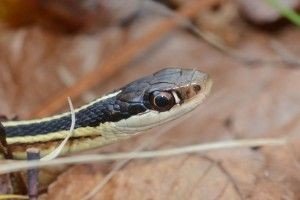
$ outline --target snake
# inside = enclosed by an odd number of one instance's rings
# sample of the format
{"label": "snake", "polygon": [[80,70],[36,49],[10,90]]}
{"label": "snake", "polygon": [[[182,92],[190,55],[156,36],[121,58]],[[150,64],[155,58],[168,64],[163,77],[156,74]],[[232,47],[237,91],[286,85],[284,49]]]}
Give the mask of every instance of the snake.
{"label": "snake", "polygon": [[[75,126],[72,135],[63,149],[62,154],[77,152],[101,147],[108,144],[124,139],[129,138],[139,133],[176,119],[195,109],[209,95],[212,85],[212,80],[208,74],[195,69],[190,69],[174,67],[169,67],[149,75],[136,80],[97,99],[83,106],[74,109],[75,119]],[[39,149],[42,155],[46,155],[55,149],[70,132],[70,128],[72,121],[71,111],[39,119],[15,121],[7,121],[2,123],[5,129],[7,143],[15,159],[26,159],[26,149],[31,148],[35,148]]]}

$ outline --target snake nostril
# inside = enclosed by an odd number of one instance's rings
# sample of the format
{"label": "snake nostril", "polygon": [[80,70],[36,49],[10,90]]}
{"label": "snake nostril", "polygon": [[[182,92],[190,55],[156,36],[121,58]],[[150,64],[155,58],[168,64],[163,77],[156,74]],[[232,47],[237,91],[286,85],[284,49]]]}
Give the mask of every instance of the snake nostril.
{"label": "snake nostril", "polygon": [[200,85],[194,85],[193,88],[195,92],[198,92],[202,89]]}

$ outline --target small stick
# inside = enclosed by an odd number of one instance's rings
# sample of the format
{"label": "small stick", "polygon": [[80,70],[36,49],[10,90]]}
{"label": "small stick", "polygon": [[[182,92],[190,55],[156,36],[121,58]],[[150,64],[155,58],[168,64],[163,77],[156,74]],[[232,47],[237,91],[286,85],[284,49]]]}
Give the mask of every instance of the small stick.
{"label": "small stick", "polygon": [[[6,132],[5,128],[1,122],[0,120],[0,154],[2,153],[4,158],[7,159],[13,159],[13,155],[6,140]],[[11,182],[14,192],[19,193],[25,193],[26,191],[26,186],[24,181],[20,172],[15,172],[9,175],[11,180]],[[3,119],[3,116],[2,117]]]}
{"label": "small stick", "polygon": [[0,120],[0,153],[3,153],[4,158],[7,159],[13,159],[12,153],[9,149],[6,139],[6,132],[4,127],[1,122]]}
{"label": "small stick", "polygon": [[[37,200],[38,198],[38,182],[39,184],[38,177],[39,172],[38,168],[32,168],[27,171],[28,192],[29,199],[32,200]],[[35,148],[30,148],[26,150],[27,154],[27,159],[28,161],[33,160],[39,160],[40,158],[40,153],[39,149]]]}

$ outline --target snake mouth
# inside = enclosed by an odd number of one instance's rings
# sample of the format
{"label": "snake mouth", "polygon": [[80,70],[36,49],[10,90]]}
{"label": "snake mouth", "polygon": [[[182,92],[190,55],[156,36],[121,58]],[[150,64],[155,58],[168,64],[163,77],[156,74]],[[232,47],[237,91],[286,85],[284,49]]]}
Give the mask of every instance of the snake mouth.
{"label": "snake mouth", "polygon": [[211,76],[208,76],[205,87],[204,93],[206,96],[210,94],[213,84],[213,82],[211,78],[209,77]]}

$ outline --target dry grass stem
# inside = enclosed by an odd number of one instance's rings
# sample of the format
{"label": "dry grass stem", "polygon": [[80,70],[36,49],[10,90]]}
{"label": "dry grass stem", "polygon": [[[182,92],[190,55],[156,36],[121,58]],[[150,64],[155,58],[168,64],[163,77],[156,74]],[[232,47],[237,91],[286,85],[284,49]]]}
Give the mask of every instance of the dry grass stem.
{"label": "dry grass stem", "polygon": [[70,138],[73,134],[75,126],[76,120],[75,115],[75,111],[70,97],[68,97],[68,101],[70,109],[71,117],[71,124],[70,128],[69,133],[65,139],[61,142],[59,146],[50,153],[47,155],[40,159],[41,160],[47,161],[52,160],[59,156],[63,149],[66,144]]}
{"label": "dry grass stem", "polygon": [[84,163],[88,163],[95,162],[116,160],[131,159],[137,159],[154,158],[172,156],[176,156],[184,154],[209,151],[216,150],[224,149],[241,148],[258,147],[265,146],[282,146],[287,144],[288,140],[284,138],[265,139],[261,138],[262,139],[247,139],[241,140],[223,141],[211,143],[202,144],[186,146],[185,147],[153,151],[134,152],[126,153],[112,153],[108,154],[96,155],[92,154],[61,158],[56,158],[58,159],[43,161],[45,160],[37,161],[14,161],[0,166],[0,174],[8,173],[31,168],[38,167],[51,166],[67,164]]}

